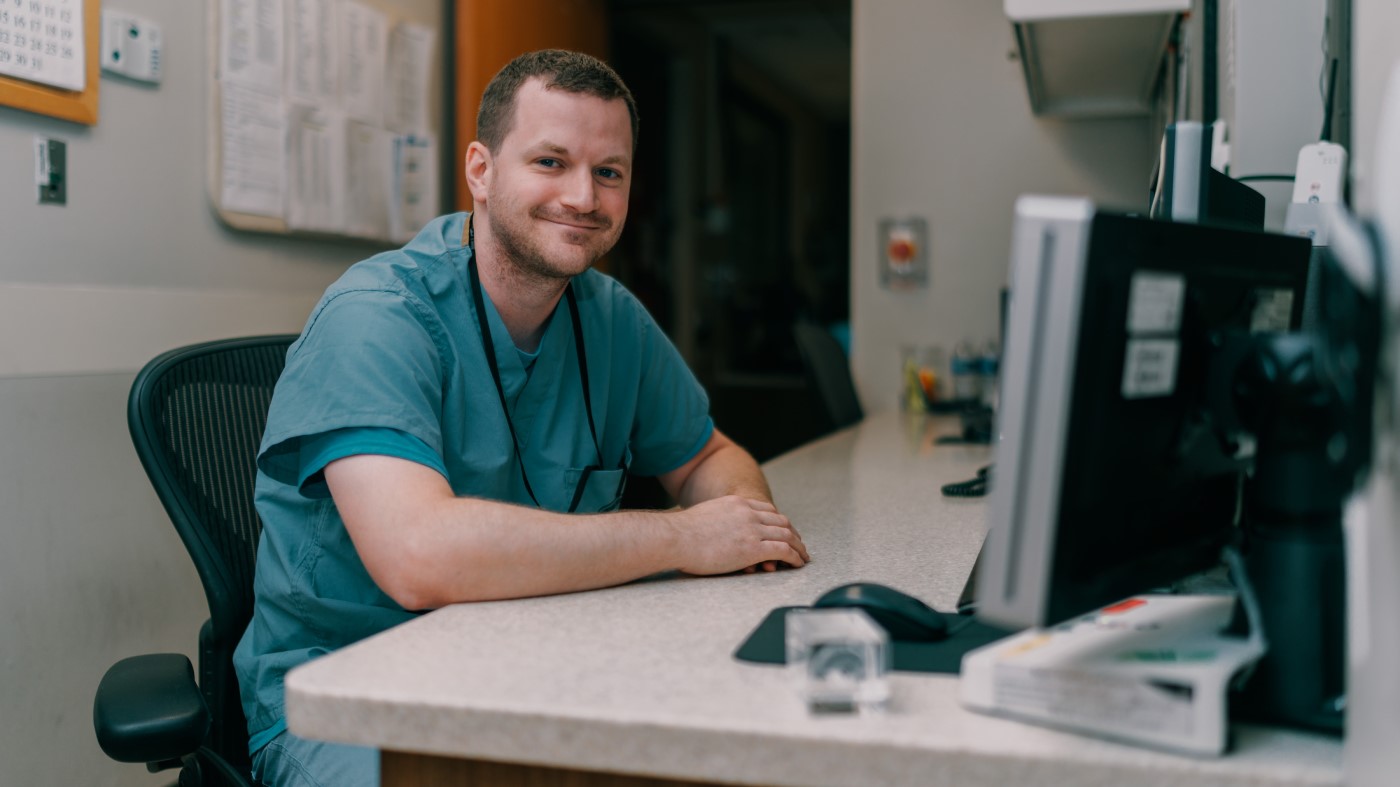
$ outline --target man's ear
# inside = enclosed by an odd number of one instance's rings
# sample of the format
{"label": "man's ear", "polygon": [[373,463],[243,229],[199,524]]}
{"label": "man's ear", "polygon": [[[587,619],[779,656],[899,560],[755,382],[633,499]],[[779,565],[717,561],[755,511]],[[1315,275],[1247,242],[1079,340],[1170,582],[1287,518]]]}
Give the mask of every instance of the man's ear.
{"label": "man's ear", "polygon": [[487,183],[490,172],[494,164],[491,153],[487,147],[479,141],[474,141],[469,144],[466,154],[465,163],[465,175],[466,181],[475,202],[484,203],[488,192]]}

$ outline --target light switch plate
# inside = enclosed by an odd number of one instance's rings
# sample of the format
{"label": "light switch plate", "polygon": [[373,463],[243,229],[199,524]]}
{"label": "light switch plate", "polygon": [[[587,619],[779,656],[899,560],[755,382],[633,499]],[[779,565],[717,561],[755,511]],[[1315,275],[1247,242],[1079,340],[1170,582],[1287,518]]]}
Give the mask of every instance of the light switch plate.
{"label": "light switch plate", "polygon": [[66,205],[66,184],[67,180],[66,155],[66,145],[63,141],[41,137],[35,137],[35,178],[38,189],[38,204]]}

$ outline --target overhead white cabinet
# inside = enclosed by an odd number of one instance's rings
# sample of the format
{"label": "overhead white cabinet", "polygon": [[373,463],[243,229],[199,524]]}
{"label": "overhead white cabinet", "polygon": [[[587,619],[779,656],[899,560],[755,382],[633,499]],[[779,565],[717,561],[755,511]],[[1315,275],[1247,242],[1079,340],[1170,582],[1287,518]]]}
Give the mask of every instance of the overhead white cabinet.
{"label": "overhead white cabinet", "polygon": [[1005,11],[1014,28],[1032,110],[1036,115],[1072,118],[1137,116],[1149,114],[1163,59],[1174,27],[1191,6],[1191,0],[1004,0]]}

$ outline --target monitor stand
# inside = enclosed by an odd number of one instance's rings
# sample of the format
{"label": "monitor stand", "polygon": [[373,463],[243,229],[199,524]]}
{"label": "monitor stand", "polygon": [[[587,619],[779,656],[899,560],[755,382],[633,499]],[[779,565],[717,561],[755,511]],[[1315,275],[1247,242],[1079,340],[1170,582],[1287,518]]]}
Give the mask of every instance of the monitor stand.
{"label": "monitor stand", "polygon": [[1166,750],[1197,755],[1220,755],[1228,746],[1227,699],[1233,680],[1265,654],[1265,642],[1258,636],[1241,637],[1224,633],[1236,603],[1235,595],[1148,595],[1135,597],[1050,629],[1031,629],[966,654],[963,661],[959,696],[963,705],[972,710]]}

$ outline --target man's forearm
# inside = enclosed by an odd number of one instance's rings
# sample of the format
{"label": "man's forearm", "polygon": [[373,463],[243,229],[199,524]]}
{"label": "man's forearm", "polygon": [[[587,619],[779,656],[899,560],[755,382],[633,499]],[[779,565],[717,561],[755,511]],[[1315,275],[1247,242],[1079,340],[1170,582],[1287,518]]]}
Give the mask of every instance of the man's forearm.
{"label": "man's forearm", "polygon": [[456,497],[441,475],[420,465],[391,457],[366,455],[337,460],[326,467],[326,478],[337,507],[366,569],[382,590],[402,606],[413,609],[433,608],[454,602],[552,594],[622,583],[677,566],[680,550],[674,525],[658,512],[629,512],[605,515],[571,516],[491,500]]}
{"label": "man's forearm", "polygon": [[623,512],[593,515],[566,515],[488,500],[463,498],[441,501],[430,516],[422,547],[413,561],[424,574],[422,587],[438,589],[438,595],[420,599],[423,608],[461,601],[484,600],[548,595],[616,585],[679,566],[677,532],[659,512]]}
{"label": "man's forearm", "polygon": [[732,494],[772,502],[772,494],[765,477],[754,458],[736,443],[728,442],[702,459],[690,473],[681,488],[677,502],[687,507],[700,502]]}
{"label": "man's forearm", "polygon": [[[696,574],[726,573],[773,560],[802,566],[808,553],[789,521],[766,500],[767,488],[752,458],[741,450],[732,455],[710,450],[694,464],[718,460],[698,478],[694,493],[719,494],[673,512],[635,511],[588,515],[562,514],[484,499],[456,497],[441,475],[421,465],[394,457],[359,455],[331,462],[325,472],[332,496],[366,570],[384,592],[406,609],[428,609],[459,602],[547,595],[616,585],[673,568]],[[725,494],[732,486],[743,493]]]}
{"label": "man's forearm", "polygon": [[589,515],[564,515],[485,500],[462,498],[440,506],[420,547],[404,557],[408,564],[422,567],[409,580],[418,595],[411,596],[421,609],[459,602],[557,594],[616,585],[670,569],[696,574],[719,574],[780,563],[801,567],[808,558],[807,550],[788,520],[767,501],[727,494],[674,512],[634,511]]}

